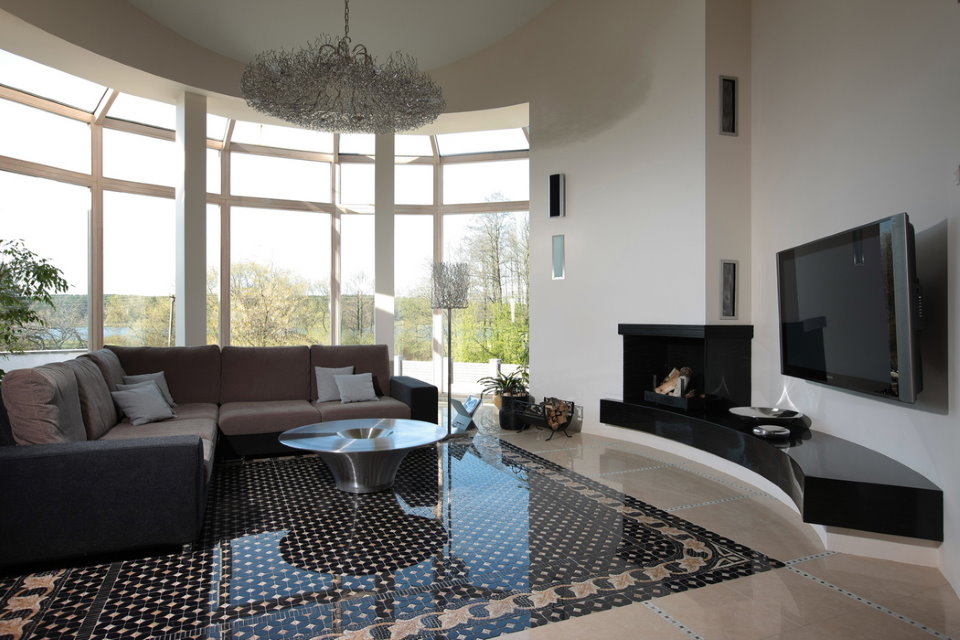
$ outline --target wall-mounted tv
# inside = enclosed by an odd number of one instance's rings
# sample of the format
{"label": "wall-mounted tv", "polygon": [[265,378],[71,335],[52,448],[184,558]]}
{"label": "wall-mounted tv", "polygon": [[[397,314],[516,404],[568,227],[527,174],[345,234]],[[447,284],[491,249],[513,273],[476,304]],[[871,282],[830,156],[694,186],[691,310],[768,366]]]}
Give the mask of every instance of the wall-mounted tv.
{"label": "wall-mounted tv", "polygon": [[905,212],[777,253],[780,325],[781,369],[783,374],[842,388],[914,404],[922,387],[919,334],[922,305],[916,276],[914,231]]}

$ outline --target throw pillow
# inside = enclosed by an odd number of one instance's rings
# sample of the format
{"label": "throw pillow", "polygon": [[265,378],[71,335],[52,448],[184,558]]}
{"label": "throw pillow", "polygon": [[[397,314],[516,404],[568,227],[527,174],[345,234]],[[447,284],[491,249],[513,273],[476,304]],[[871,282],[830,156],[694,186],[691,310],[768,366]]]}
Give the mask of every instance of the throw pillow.
{"label": "throw pillow", "polygon": [[157,385],[165,400],[171,408],[175,408],[177,405],[170,392],[165,378],[164,371],[159,372],[135,375],[123,375],[123,383],[126,385],[147,381],[154,381]]}
{"label": "throw pillow", "polygon": [[334,377],[338,375],[350,375],[354,373],[354,366],[344,366],[346,367],[333,368],[315,367],[317,388],[318,402],[324,402],[340,400],[341,396]]}
{"label": "throw pillow", "polygon": [[151,381],[147,384],[139,385],[128,385],[132,388],[115,391],[110,394],[129,420],[132,425],[137,426],[174,417],[174,413],[155,382]]}
{"label": "throw pillow", "polygon": [[334,377],[342,403],[347,403],[374,400],[378,399],[374,390],[373,384],[372,373],[366,373],[351,375],[338,375]]}

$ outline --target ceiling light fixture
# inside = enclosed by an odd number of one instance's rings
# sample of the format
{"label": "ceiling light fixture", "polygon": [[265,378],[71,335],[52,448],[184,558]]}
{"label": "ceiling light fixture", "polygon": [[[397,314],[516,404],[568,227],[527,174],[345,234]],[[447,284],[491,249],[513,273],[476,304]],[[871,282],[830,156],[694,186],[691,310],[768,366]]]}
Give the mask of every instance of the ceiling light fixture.
{"label": "ceiling light fixture", "polygon": [[272,50],[260,52],[246,68],[241,79],[241,91],[248,105],[260,112],[308,129],[349,133],[392,133],[414,129],[433,122],[446,106],[440,88],[426,73],[419,71],[415,58],[397,51],[380,66],[363,44],[352,45],[349,35],[349,0],[345,0],[343,37],[337,38],[324,34],[308,44],[306,48],[294,51]]}

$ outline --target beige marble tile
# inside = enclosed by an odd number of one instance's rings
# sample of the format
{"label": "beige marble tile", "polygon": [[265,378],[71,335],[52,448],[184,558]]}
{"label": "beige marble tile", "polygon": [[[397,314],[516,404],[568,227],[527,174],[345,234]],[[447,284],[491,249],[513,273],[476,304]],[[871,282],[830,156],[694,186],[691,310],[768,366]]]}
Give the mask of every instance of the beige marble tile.
{"label": "beige marble tile", "polygon": [[605,611],[500,636],[503,640],[557,640],[616,639],[629,638],[633,640],[689,640],[688,635],[641,604],[634,604]]}
{"label": "beige marble tile", "polygon": [[[657,507],[665,509],[680,506],[698,504],[714,500],[732,498],[742,495],[742,491],[738,488],[718,483],[698,475],[689,473],[681,467],[662,467],[640,471],[596,477],[599,482]],[[682,512],[678,512],[679,517],[685,517]]]}
{"label": "beige marble tile", "polygon": [[846,614],[832,617],[792,630],[786,630],[778,634],[769,636],[769,640],[821,640],[832,639],[855,640],[930,640],[933,636],[922,630],[862,604],[860,610]]}
{"label": "beige marble tile", "polygon": [[810,526],[802,522],[800,516],[771,497],[751,497],[740,500],[676,511],[674,514],[776,559],[786,561],[822,552],[823,548],[821,541]]}
{"label": "beige marble tile", "polygon": [[723,584],[720,584],[671,595],[655,600],[654,604],[694,632],[710,640],[757,640],[802,628],[778,609],[750,600]]}
{"label": "beige marble tile", "polygon": [[939,571],[935,568],[847,554],[835,554],[826,557],[801,563],[797,568],[837,586],[877,603],[896,610],[899,603],[922,592],[949,585],[946,580]]}
{"label": "beige marble tile", "polygon": [[897,600],[891,608],[897,612],[911,619],[929,626],[954,638],[960,638],[960,599],[948,584],[921,590],[911,597]]}
{"label": "beige marble tile", "polygon": [[538,455],[559,465],[593,479],[599,479],[602,474],[619,473],[665,466],[662,462],[633,453],[605,447],[578,447],[539,452]]}

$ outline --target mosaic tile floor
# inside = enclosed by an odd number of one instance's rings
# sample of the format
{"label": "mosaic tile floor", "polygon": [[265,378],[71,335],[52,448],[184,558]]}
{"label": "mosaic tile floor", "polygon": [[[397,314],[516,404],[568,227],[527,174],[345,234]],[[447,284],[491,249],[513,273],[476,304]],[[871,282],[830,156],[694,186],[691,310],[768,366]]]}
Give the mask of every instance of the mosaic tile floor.
{"label": "mosaic tile floor", "polygon": [[371,638],[488,638],[764,572],[784,564],[495,437],[482,435],[412,452],[402,465],[393,491],[357,496],[338,492],[325,465],[313,455],[218,465],[213,481],[203,540],[177,553],[0,579],[0,637],[21,640],[68,638],[186,640],[190,639]]}

